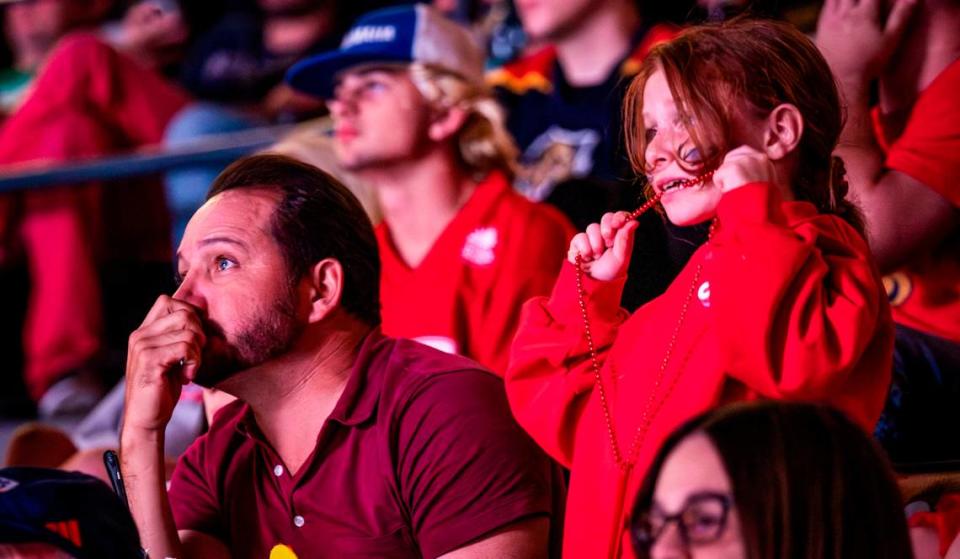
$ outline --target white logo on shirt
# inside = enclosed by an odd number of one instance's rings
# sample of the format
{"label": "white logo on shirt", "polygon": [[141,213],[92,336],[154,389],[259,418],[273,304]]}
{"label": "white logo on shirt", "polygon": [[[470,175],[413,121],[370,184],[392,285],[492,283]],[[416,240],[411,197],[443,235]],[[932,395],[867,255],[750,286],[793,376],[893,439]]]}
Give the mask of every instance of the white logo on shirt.
{"label": "white logo on shirt", "polygon": [[456,341],[448,337],[442,336],[421,336],[413,338],[415,341],[446,353],[453,354],[459,354]]}
{"label": "white logo on shirt", "polygon": [[710,306],[710,285],[709,281],[705,281],[698,287],[697,294],[698,298],[703,306],[709,308]]}
{"label": "white logo on shirt", "polygon": [[494,250],[498,242],[498,233],[496,229],[492,227],[482,227],[475,230],[468,235],[464,246],[462,250],[462,256],[464,260],[480,266],[485,266],[493,263],[495,256]]}

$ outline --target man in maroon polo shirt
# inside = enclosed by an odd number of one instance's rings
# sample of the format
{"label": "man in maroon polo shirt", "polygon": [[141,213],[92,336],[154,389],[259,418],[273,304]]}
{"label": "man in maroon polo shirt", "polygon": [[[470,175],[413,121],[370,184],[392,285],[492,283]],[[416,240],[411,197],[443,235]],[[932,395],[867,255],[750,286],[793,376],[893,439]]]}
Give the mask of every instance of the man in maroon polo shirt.
{"label": "man in maroon polo shirt", "polygon": [[[386,337],[379,331],[379,262],[373,229],[358,201],[341,184],[317,169],[281,156],[262,155],[242,159],[223,172],[188,226],[177,255],[180,286],[173,297],[161,296],[130,340],[121,457],[131,508],[145,547],[152,557],[542,557],[549,553],[563,491],[548,460],[512,420],[500,380],[471,361],[404,340]],[[183,456],[165,493],[163,470],[163,432],[183,383],[192,381],[229,392],[239,398],[219,412],[210,428]]]}

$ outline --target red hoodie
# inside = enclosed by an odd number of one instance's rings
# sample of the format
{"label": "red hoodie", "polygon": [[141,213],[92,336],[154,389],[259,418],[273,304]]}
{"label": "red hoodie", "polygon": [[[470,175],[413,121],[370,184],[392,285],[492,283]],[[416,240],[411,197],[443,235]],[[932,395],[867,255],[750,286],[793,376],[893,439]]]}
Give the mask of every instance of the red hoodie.
{"label": "red hoodie", "polygon": [[[870,431],[885,403],[892,364],[893,326],[882,283],[863,237],[838,217],[819,214],[809,202],[783,202],[777,190],[767,183],[751,183],[724,195],[718,207],[719,226],[712,240],[699,249],[664,294],[629,315],[617,306],[626,277],[607,282],[584,278],[591,329],[598,351],[612,420],[621,451],[627,455],[643,417],[648,422],[632,468],[625,472],[616,465],[584,337],[573,266],[566,264],[550,298],[531,299],[525,306],[505,381],[511,405],[520,424],[555,458],[572,469],[564,538],[565,558],[632,556],[624,531],[633,499],[660,444],[679,424],[704,411],[730,402],[763,398],[824,402],[836,406]],[[677,330],[676,343],[666,367],[662,367],[668,344]],[[686,300],[688,311],[678,330],[678,318]]]}

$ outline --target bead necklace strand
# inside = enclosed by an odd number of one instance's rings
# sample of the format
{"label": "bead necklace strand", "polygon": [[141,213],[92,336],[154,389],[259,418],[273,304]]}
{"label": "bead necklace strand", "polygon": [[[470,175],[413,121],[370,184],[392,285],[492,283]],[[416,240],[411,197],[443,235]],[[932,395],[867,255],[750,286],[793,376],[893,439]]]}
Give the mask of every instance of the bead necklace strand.
{"label": "bead necklace strand", "polygon": [[[698,264],[689,289],[681,308],[677,323],[673,331],[653,386],[626,456],[621,451],[614,425],[609,403],[602,379],[601,370],[586,308],[586,294],[583,282],[584,269],[582,258],[578,253],[576,257],[576,284],[578,295],[578,301],[584,326],[584,333],[591,360],[591,368],[594,374],[606,426],[615,462],[621,470],[629,470],[634,464],[653,418],[676,387],[687,360],[684,360],[659,402],[655,402],[656,395],[666,376],[666,370],[671,358],[682,326],[702,271],[702,264]],[[636,219],[658,204],[663,195],[662,191],[628,215],[628,219]],[[682,182],[676,189],[686,189],[710,180],[715,172],[711,171],[705,174]],[[711,224],[708,239],[712,238],[717,224],[715,219]]]}

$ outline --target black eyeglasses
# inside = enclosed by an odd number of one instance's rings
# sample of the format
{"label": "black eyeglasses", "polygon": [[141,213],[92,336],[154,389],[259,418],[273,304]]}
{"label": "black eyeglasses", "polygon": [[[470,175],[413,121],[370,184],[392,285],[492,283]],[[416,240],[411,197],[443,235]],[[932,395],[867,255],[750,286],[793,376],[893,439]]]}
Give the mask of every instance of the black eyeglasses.
{"label": "black eyeglasses", "polygon": [[693,544],[704,544],[714,542],[722,536],[725,530],[729,511],[732,505],[732,498],[726,494],[711,492],[698,492],[688,496],[681,510],[671,515],[666,514],[656,506],[635,518],[632,527],[632,534],[638,548],[648,551],[665,531],[669,524],[676,522],[682,543],[686,546]]}

